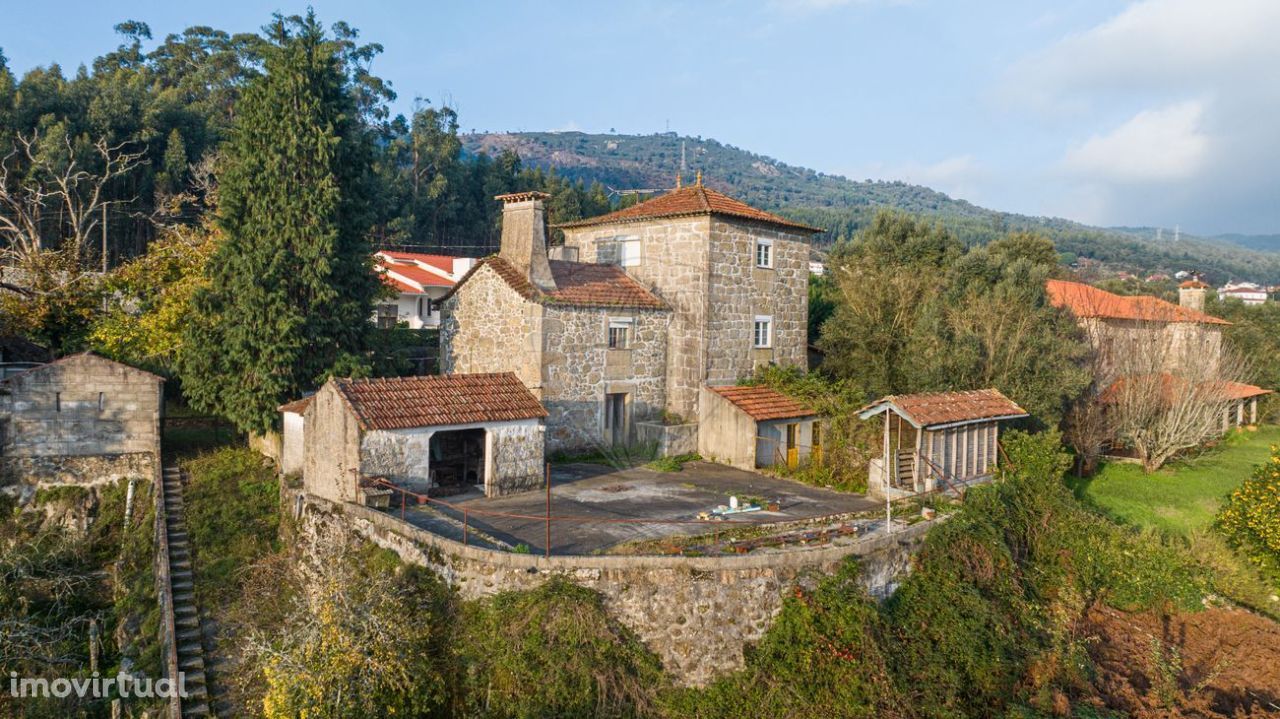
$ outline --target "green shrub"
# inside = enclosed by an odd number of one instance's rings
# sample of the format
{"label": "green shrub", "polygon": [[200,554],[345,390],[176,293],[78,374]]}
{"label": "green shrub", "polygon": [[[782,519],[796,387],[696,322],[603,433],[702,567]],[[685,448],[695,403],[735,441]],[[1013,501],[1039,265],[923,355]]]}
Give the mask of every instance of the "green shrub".
{"label": "green shrub", "polygon": [[657,471],[666,472],[677,472],[682,471],[684,464],[691,461],[698,461],[702,459],[701,456],[695,453],[659,458],[647,464],[646,466]]}
{"label": "green shrub", "polygon": [[555,577],[535,590],[501,593],[490,600],[471,603],[464,607],[456,644],[463,666],[464,695],[468,710],[464,715],[524,719],[547,717],[618,718],[651,715],[654,696],[664,681],[658,661],[635,637],[607,614],[599,594]]}
{"label": "green shrub", "polygon": [[1230,545],[1243,553],[1255,564],[1271,575],[1280,575],[1280,447],[1273,447],[1270,461],[1255,468],[1253,475],[1232,492],[1216,519],[1215,528],[1223,534]]}
{"label": "green shrub", "polygon": [[212,607],[223,603],[236,595],[241,578],[237,575],[259,557],[276,549],[278,543],[279,509],[279,486],[273,467],[259,454],[245,447],[233,447],[218,450],[185,462],[184,467],[190,475],[190,481],[185,490],[186,520],[197,578],[196,587],[200,601]]}

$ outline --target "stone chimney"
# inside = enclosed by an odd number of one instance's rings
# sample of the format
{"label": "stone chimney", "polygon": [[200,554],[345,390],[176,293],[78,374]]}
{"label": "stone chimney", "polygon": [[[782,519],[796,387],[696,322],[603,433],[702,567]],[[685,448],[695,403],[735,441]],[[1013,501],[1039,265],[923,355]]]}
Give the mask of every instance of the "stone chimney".
{"label": "stone chimney", "polygon": [[1194,310],[1202,312],[1204,311],[1206,296],[1209,286],[1197,278],[1193,278],[1180,284],[1179,289],[1179,304],[1184,307]]}
{"label": "stone chimney", "polygon": [[541,192],[532,191],[499,195],[494,198],[503,202],[503,211],[500,256],[510,262],[536,286],[544,291],[553,291],[556,287],[548,262],[543,201],[551,196]]}

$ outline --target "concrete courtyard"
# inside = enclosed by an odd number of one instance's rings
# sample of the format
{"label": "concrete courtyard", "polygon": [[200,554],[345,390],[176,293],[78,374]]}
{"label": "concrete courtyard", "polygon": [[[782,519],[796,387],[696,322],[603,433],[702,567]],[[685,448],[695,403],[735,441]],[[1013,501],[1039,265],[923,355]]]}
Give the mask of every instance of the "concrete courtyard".
{"label": "concrete courtyard", "polygon": [[[601,465],[580,463],[552,466],[551,515],[572,518],[552,522],[551,550],[557,554],[589,554],[606,550],[626,542],[705,533],[736,527],[741,523],[766,524],[878,509],[880,504],[859,495],[842,493],[707,462],[689,462],[678,472],[662,472],[642,467],[620,470]],[[433,531],[460,539],[459,528],[441,520],[435,511],[461,522],[465,509],[468,525],[512,546],[526,545],[532,553],[543,553],[546,545],[546,492],[532,492],[490,499],[475,491],[431,502],[435,510],[410,507],[405,519]],[[730,515],[728,522],[686,523],[720,505],[728,505],[731,494],[777,504],[778,509]],[[493,516],[487,513],[523,516]]]}

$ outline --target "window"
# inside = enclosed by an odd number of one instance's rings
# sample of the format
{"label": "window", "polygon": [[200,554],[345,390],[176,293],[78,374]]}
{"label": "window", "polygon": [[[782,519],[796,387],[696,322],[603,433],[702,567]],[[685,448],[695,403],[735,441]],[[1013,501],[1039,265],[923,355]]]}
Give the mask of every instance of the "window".
{"label": "window", "polygon": [[396,327],[397,319],[397,305],[393,304],[381,304],[377,306],[377,314],[376,323],[378,328],[383,329],[391,329]]}
{"label": "window", "polygon": [[417,300],[417,312],[419,317],[425,317],[424,311],[424,298],[420,296]]}
{"label": "window", "polygon": [[639,266],[641,258],[641,244],[638,238],[610,237],[597,239],[597,263],[619,265],[624,267]]}
{"label": "window", "polygon": [[614,444],[625,444],[627,427],[626,408],[626,393],[609,393],[605,395],[604,416],[604,427],[606,431],[606,437]]}
{"label": "window", "polygon": [[756,316],[754,324],[753,346],[756,348],[770,348],[772,343],[772,320],[771,316]]}
{"label": "window", "polygon": [[773,245],[772,240],[766,239],[757,239],[755,249],[755,262],[757,267],[764,268],[772,268],[773,264],[772,249]]}
{"label": "window", "polygon": [[98,411],[100,412],[105,410],[105,393],[99,391],[98,396]]}
{"label": "window", "polygon": [[55,392],[55,412],[62,412],[61,394],[60,392]]}
{"label": "window", "polygon": [[629,318],[616,319],[610,319],[608,330],[608,348],[612,350],[619,350],[628,349],[629,345],[629,333],[632,322]]}

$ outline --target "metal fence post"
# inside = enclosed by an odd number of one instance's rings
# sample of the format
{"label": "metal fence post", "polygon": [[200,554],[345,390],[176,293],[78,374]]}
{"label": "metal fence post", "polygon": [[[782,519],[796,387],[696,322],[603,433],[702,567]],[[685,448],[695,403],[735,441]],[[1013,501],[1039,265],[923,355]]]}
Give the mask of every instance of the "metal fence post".
{"label": "metal fence post", "polygon": [[463,543],[465,547],[468,543],[468,510],[464,508],[463,511]]}
{"label": "metal fence post", "polygon": [[551,466],[549,462],[545,464],[546,504],[546,517],[545,540],[545,555],[548,559],[551,555]]}

